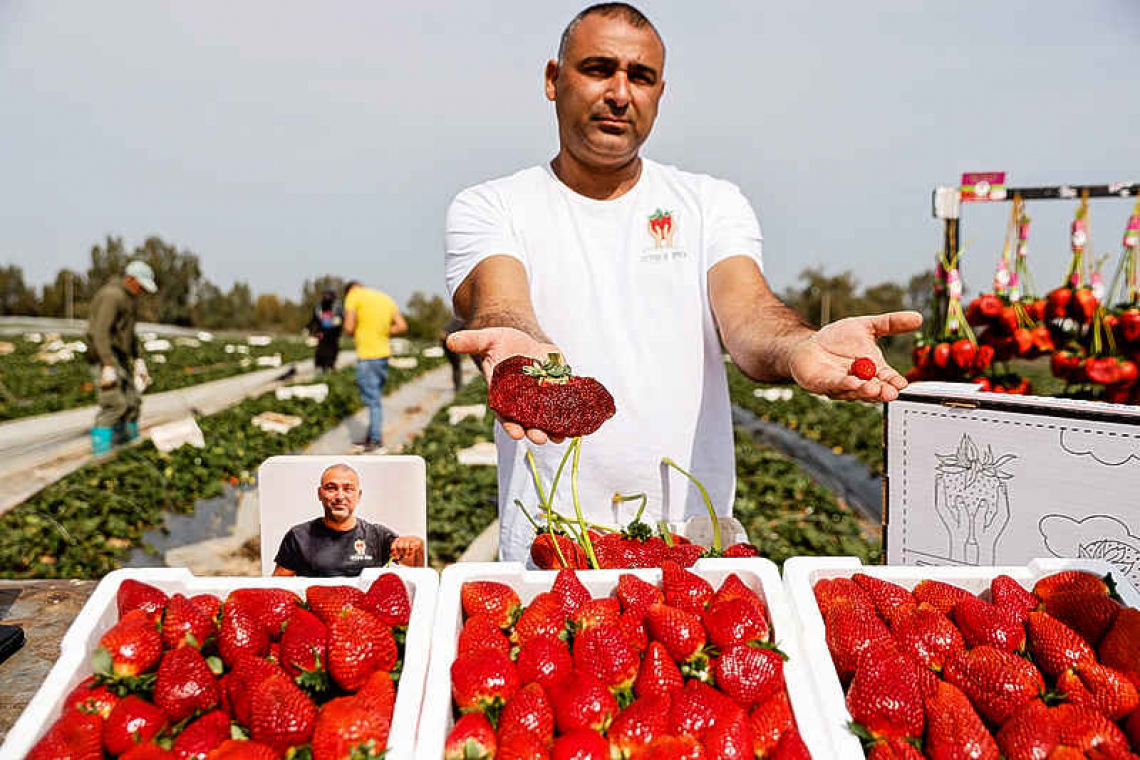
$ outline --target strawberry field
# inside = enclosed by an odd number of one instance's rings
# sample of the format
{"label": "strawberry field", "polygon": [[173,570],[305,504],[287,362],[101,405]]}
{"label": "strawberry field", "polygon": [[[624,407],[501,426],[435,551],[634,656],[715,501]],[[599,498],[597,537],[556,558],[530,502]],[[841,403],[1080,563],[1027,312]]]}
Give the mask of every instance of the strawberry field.
{"label": "strawberry field", "polygon": [[[69,339],[43,338],[34,342],[22,335],[9,340],[15,351],[0,358],[0,421],[74,408],[96,403],[91,374],[84,349],[89,349],[78,336]],[[204,342],[194,338],[172,338],[155,344],[164,350],[142,351],[153,381],[146,393],[156,393],[199,384],[259,369],[258,360],[279,355],[282,362],[286,363],[312,357],[312,350],[298,339],[274,339],[266,345],[249,345],[244,339],[227,341],[220,339]]]}

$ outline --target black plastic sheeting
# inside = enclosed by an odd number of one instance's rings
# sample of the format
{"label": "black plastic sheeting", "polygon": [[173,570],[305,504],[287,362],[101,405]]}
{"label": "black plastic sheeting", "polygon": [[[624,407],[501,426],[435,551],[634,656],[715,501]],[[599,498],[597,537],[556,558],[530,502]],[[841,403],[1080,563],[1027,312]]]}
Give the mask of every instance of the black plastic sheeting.
{"label": "black plastic sheeting", "polygon": [[837,454],[828,447],[805,438],[796,432],[779,424],[760,419],[747,409],[733,404],[733,420],[735,425],[749,432],[756,441],[770,446],[796,462],[816,482],[832,491],[869,520],[880,524],[882,517],[882,477],[871,474],[864,462],[849,454]]}
{"label": "black plastic sheeting", "polygon": [[149,551],[139,546],[133,547],[124,567],[165,567],[164,556],[167,550],[229,535],[236,521],[238,501],[241,495],[241,489],[226,485],[223,494],[213,498],[197,500],[192,514],[165,513],[164,525],[144,533],[141,546],[148,547],[155,551]]}

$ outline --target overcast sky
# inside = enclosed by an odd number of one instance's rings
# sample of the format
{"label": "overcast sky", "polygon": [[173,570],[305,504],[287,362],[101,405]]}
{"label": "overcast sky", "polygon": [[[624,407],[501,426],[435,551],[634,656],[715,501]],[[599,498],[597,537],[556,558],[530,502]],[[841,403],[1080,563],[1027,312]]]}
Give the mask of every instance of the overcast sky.
{"label": "overcast sky", "polygon": [[[541,73],[564,25],[584,4],[562,0],[434,3],[310,2],[0,0],[0,262],[21,265],[30,283],[44,284],[62,267],[85,268],[91,244],[121,234],[131,248],[152,233],[199,253],[207,277],[223,287],[243,279],[257,291],[297,297],[303,280],[325,272],[359,278],[404,300],[415,290],[442,293],[442,227],[446,204],[462,187],[545,161],[557,150],[552,106],[542,96]],[[739,183],[761,218],[768,278],[781,290],[807,265],[854,271],[863,285],[906,278],[930,265],[942,232],[930,215],[930,190],[972,170],[1007,170],[1012,185],[1140,181],[1140,3],[1136,0],[1003,0],[816,2],[654,0],[640,3],[667,41],[666,91],[655,130],[643,152],[657,160]],[[1068,256],[1067,227],[1074,204],[1055,201],[1031,205],[1033,269],[1039,284],[1059,282]],[[1000,249],[1008,204],[966,209],[967,284],[987,284]],[[1130,202],[1099,201],[1091,212],[1095,252],[1117,254]]]}

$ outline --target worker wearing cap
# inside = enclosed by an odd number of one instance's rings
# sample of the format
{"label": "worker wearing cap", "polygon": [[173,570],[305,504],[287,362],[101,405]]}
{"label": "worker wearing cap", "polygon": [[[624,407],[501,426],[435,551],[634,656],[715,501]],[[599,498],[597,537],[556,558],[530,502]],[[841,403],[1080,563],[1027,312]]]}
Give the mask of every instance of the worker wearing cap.
{"label": "worker wearing cap", "polygon": [[140,356],[138,341],[135,332],[138,296],[143,292],[155,293],[157,289],[153,271],[145,262],[129,261],[122,278],[111,280],[97,291],[90,305],[87,339],[90,348],[87,355],[91,365],[99,409],[91,435],[93,453],[97,455],[109,452],[114,443],[133,440],[138,437],[138,421],[141,402],[140,394],[151,381],[145,362]]}

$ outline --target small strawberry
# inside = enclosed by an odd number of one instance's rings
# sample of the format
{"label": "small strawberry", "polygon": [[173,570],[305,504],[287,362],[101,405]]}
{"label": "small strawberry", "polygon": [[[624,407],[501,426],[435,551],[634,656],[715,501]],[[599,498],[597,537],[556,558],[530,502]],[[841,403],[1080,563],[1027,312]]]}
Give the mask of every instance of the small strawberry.
{"label": "small strawberry", "polygon": [[619,706],[624,707],[632,701],[632,686],[638,674],[640,662],[637,653],[627,642],[625,635],[617,625],[609,623],[602,623],[592,626],[575,636],[572,653],[576,670],[589,673],[606,685],[617,698]]}
{"label": "small strawberry", "polygon": [[617,625],[632,648],[639,654],[648,646],[648,634],[643,615],[633,611],[624,611],[619,618]]}
{"label": "small strawberry", "polygon": [[900,650],[911,655],[925,667],[940,672],[947,658],[954,652],[965,647],[962,634],[949,618],[934,607],[926,603],[922,603],[917,606],[908,606],[896,608],[891,630]]}
{"label": "small strawberry", "polygon": [[387,745],[390,728],[390,719],[370,710],[351,697],[339,697],[325,704],[316,718],[311,737],[312,760],[342,760],[346,758],[381,758]]}
{"label": "small strawberry", "polygon": [[912,591],[915,600],[919,602],[926,602],[933,605],[945,614],[950,614],[956,604],[964,597],[971,596],[970,592],[947,583],[934,580],[925,580],[918,583]]}
{"label": "small strawberry", "polygon": [[656,696],[666,697],[680,690],[684,684],[684,679],[678,667],[663,644],[654,640],[648,646],[639,668],[638,675],[634,684],[634,693],[641,698]]}
{"label": "small strawberry", "polygon": [[521,732],[514,732],[507,736],[499,738],[498,748],[495,756],[496,760],[550,760],[550,756],[546,745],[537,737]]}
{"label": "small strawberry", "polygon": [[665,561],[669,561],[681,568],[688,568],[693,566],[704,554],[704,548],[698,545],[689,543],[691,544],[675,544],[668,548]]}
{"label": "small strawberry", "polygon": [[1122,672],[1140,689],[1140,610],[1132,608],[1123,608],[1118,613],[1112,625],[1098,646],[1097,652],[1102,664]]}
{"label": "small strawberry", "polygon": [[810,753],[806,746],[798,729],[794,728],[784,734],[772,755],[772,760],[812,760]]}
{"label": "small strawberry", "polygon": [[104,719],[95,713],[75,712],[65,712],[37,742],[26,756],[25,760],[102,760],[104,756],[102,742]]}
{"label": "small strawberry", "polygon": [[280,638],[283,624],[298,606],[301,600],[293,592],[279,588],[245,588],[232,591],[226,601],[227,605],[236,604],[245,608],[274,642]]}
{"label": "small strawberry", "polygon": [[480,712],[463,714],[452,728],[445,741],[444,760],[490,760],[495,756],[497,749],[497,741],[495,731],[484,714]]}
{"label": "small strawberry", "polygon": [[206,760],[280,760],[280,753],[267,745],[254,741],[228,739],[207,756]]}
{"label": "small strawberry", "polygon": [[855,673],[864,652],[878,642],[893,641],[890,631],[880,618],[876,615],[871,607],[850,603],[845,605],[832,607],[825,619],[826,641],[840,681],[847,684]]}
{"label": "small strawberry", "polygon": [[178,760],[178,757],[172,752],[156,744],[150,743],[136,745],[120,756],[120,760]]}
{"label": "small strawberry", "polygon": [[817,581],[813,588],[813,592],[822,617],[826,620],[830,612],[837,607],[852,604],[858,607],[863,607],[874,614],[875,610],[873,603],[869,595],[850,578],[841,577],[839,578],[827,578]]}
{"label": "small strawberry", "polygon": [[1110,589],[1104,579],[1090,572],[1071,570],[1056,573],[1041,579],[1034,586],[1033,593],[1044,602],[1053,594],[1063,591],[1080,591],[1110,596]]}
{"label": "small strawberry", "polygon": [[668,734],[670,729],[669,718],[671,696],[667,695],[657,695],[641,696],[619,713],[608,730],[607,735],[611,745],[619,757],[628,757],[636,750],[648,744],[658,737]]}
{"label": "small strawberry", "polygon": [[230,717],[223,710],[213,710],[198,718],[188,725],[175,737],[172,747],[174,754],[181,760],[200,760],[231,737],[231,726]]}
{"label": "small strawberry", "polygon": [[786,689],[780,688],[765,701],[756,706],[749,715],[753,733],[753,751],[757,758],[768,758],[773,751],[784,733],[794,728],[796,724]]}
{"label": "small strawberry", "polygon": [[754,605],[743,599],[737,598],[711,604],[704,611],[702,617],[709,641],[723,651],[735,644],[746,644],[750,642],[765,642],[769,640],[771,632],[767,620],[759,613]]}
{"label": "small strawberry", "polygon": [[561,736],[554,744],[551,755],[551,760],[611,760],[610,745],[599,733],[586,729],[579,729]]}
{"label": "small strawberry", "polygon": [[707,732],[703,742],[707,753],[712,757],[724,760],[753,759],[753,731],[747,712],[737,706],[730,706],[725,712]]}
{"label": "small strawberry", "polygon": [[907,662],[905,654],[892,657],[868,660],[856,670],[846,697],[846,703],[854,721],[861,727],[858,735],[870,738],[917,738],[922,736],[924,724],[923,696],[917,679],[916,670],[905,666]]}
{"label": "small strawberry", "polygon": [[876,366],[874,361],[867,357],[860,357],[853,361],[848,373],[862,380],[871,380],[876,374]]}
{"label": "small strawberry", "polygon": [[521,646],[531,639],[539,636],[558,637],[563,636],[566,626],[566,618],[562,611],[562,601],[550,592],[543,592],[538,594],[519,616],[509,637],[512,642]]}
{"label": "small strawberry", "polygon": [[1111,627],[1121,607],[1119,602],[1103,594],[1077,591],[1061,591],[1050,594],[1044,602],[1043,610],[1078,633],[1092,646],[1097,646]]}
{"label": "small strawberry", "polygon": [[560,733],[567,733],[576,729],[589,729],[600,732],[606,731],[619,711],[619,707],[612,693],[600,680],[586,672],[576,670],[560,683],[550,688],[549,695],[553,707],[557,728]]}
{"label": "small strawberry", "polygon": [[646,621],[651,641],[656,641],[662,643],[670,656],[677,662],[694,663],[704,658],[702,651],[706,642],[706,633],[699,616],[664,604],[654,604],[647,610]]}
{"label": "small strawberry", "polygon": [[686,735],[702,741],[709,730],[720,720],[726,717],[733,708],[740,709],[730,698],[703,682],[695,679],[687,682],[682,690],[673,695],[670,713],[670,722],[674,733]]}
{"label": "small strawberry", "polygon": [[204,593],[190,597],[190,601],[208,618],[216,623],[220,619],[220,615],[222,606],[222,600],[213,594],[208,594]]}
{"label": "small strawberry", "polygon": [[931,760],[951,760],[957,758],[972,758],[978,760],[999,760],[998,745],[965,695],[957,687],[945,682],[940,682],[934,695],[926,699],[925,704],[927,725],[924,748]]}
{"label": "small strawberry", "polygon": [[268,654],[270,646],[270,635],[244,606],[226,604],[223,608],[222,618],[218,634],[218,651],[223,661],[232,668],[242,655],[261,657]]}
{"label": "small strawberry", "polygon": [[735,644],[724,650],[714,664],[714,673],[717,687],[747,709],[765,701],[784,686],[783,665],[786,656],[776,648]]}
{"label": "small strawberry", "polygon": [[1060,745],[1060,729],[1053,711],[1037,698],[1024,703],[1015,709],[999,730],[996,737],[999,747],[1008,760],[1033,760],[1050,757],[1050,753]]}
{"label": "small strawberry", "polygon": [[704,760],[708,757],[702,745],[697,740],[690,736],[661,736],[637,750],[630,756],[630,760]]}
{"label": "small strawberry", "polygon": [[346,608],[329,625],[328,671],[334,681],[346,691],[357,691],[374,671],[391,671],[396,665],[399,657],[397,644],[389,628],[370,614],[359,608]]}
{"label": "small strawberry", "polygon": [[123,579],[116,593],[116,602],[120,620],[133,610],[141,610],[156,623],[160,618],[168,600],[167,594],[153,585],[133,579]]}
{"label": "small strawberry", "polygon": [[871,599],[876,611],[884,621],[891,623],[897,610],[918,604],[911,592],[895,583],[861,573],[857,573],[852,576],[852,580],[865,591]]}
{"label": "small strawberry", "polygon": [[595,556],[601,569],[627,569],[635,567],[638,560],[633,542],[627,541],[621,533],[607,533],[592,542]]}
{"label": "small strawberry", "polygon": [[569,618],[570,627],[575,634],[579,634],[591,627],[603,623],[616,624],[620,618],[621,606],[618,599],[611,597],[592,599],[579,606]]}
{"label": "small strawberry", "polygon": [[1006,651],[1015,652],[1024,650],[1026,643],[1025,628],[1014,614],[972,595],[967,595],[957,602],[952,611],[953,619],[961,633],[967,647],[971,648],[982,645],[989,645]]}
{"label": "small strawberry", "polygon": [[1057,680],[1057,689],[1066,693],[1066,702],[1095,709],[1113,721],[1119,721],[1140,706],[1140,696],[1136,687],[1120,672],[1094,662],[1084,662],[1062,673]]}
{"label": "small strawberry", "polygon": [[482,649],[457,658],[450,667],[453,699],[460,712],[482,711],[495,724],[504,705],[522,686],[516,669],[509,657],[496,650]]}
{"label": "small strawberry", "polygon": [[330,625],[340,614],[344,610],[348,608],[365,609],[365,594],[358,588],[346,585],[337,585],[331,586],[313,585],[306,588],[306,602],[308,606],[326,625]]}
{"label": "small strawberry", "polygon": [[1035,596],[1010,576],[1002,574],[995,577],[991,582],[990,592],[992,603],[1014,617],[1018,622],[1023,623],[1030,612],[1037,608],[1039,601]]}
{"label": "small strawberry", "polygon": [[313,693],[320,693],[326,690],[329,684],[328,664],[328,628],[316,615],[298,606],[283,625],[283,632],[280,643],[280,665],[299,685]]}
{"label": "small strawberry", "polygon": [[524,684],[534,682],[548,688],[562,681],[573,669],[573,660],[567,644],[559,638],[539,636],[531,639],[521,646],[517,659],[517,668],[519,677]]}
{"label": "small strawberry", "polygon": [[159,667],[154,687],[153,702],[163,710],[173,723],[178,723],[194,715],[213,710],[220,702],[220,693],[217,679],[201,653],[193,647],[178,647],[167,652],[163,657]]}
{"label": "small strawberry", "polygon": [[168,649],[183,646],[191,646],[200,650],[211,642],[216,636],[218,628],[215,621],[184,595],[177,593],[170,597],[163,619],[161,633],[164,646]]}
{"label": "small strawberry", "polygon": [[159,707],[136,695],[132,694],[125,697],[117,704],[103,725],[103,742],[105,750],[113,755],[121,755],[136,744],[148,742],[168,726],[170,720]]}
{"label": "small strawberry", "polygon": [[1001,725],[1022,704],[1038,697],[1044,690],[1044,682],[1040,673],[1034,665],[1023,658],[1000,649],[984,645],[971,650],[961,650],[951,655],[943,670],[943,678],[963,691],[983,717],[992,724]]}
{"label": "small strawberry", "polygon": [[99,683],[96,676],[90,676],[78,684],[67,696],[64,701],[62,710],[64,714],[73,710],[96,714],[105,719],[121,698],[105,685]]}
{"label": "small strawberry", "polygon": [[724,580],[719,588],[709,602],[709,606],[734,599],[741,599],[749,603],[756,611],[762,619],[768,620],[769,616],[766,603],[755,591],[744,583],[736,573],[730,573]]}
{"label": "small strawberry", "polygon": [[673,561],[667,560],[662,565],[662,587],[666,604],[697,615],[701,614],[714,594],[712,586],[703,578],[679,566]]}
{"label": "small strawberry", "polygon": [[225,677],[229,702],[234,718],[241,724],[248,725],[250,721],[250,706],[254,689],[268,679],[280,675],[286,675],[284,671],[275,663],[266,659],[247,654],[239,657],[232,669]]}
{"label": "small strawberry", "polygon": [[[537,568],[550,570],[563,568],[580,569],[589,569],[589,563],[585,551],[571,538],[561,533],[553,533],[544,531],[537,534],[531,545],[530,555]],[[597,547],[595,547],[595,556],[597,556]]]}
{"label": "small strawberry", "polygon": [[391,673],[379,670],[372,673],[361,688],[354,696],[357,703],[364,706],[374,713],[384,716],[390,720],[393,715],[396,697],[396,686]]}
{"label": "small strawberry", "polygon": [[563,614],[568,618],[583,605],[591,601],[590,593],[572,569],[563,569],[558,572],[551,588],[551,593],[561,600]]}
{"label": "small strawberry", "polygon": [[524,427],[541,429],[555,436],[570,438],[587,435],[595,431],[616,412],[612,395],[594,378],[574,376],[559,354],[553,353],[544,361],[525,356],[512,356],[496,364],[488,391],[488,405],[506,419],[519,423]]}
{"label": "small strawberry", "polygon": [[1055,678],[1066,670],[1084,664],[1095,663],[1096,655],[1090,646],[1074,631],[1044,612],[1032,612],[1027,619],[1026,626],[1028,649],[1034,661],[1046,675]]}
{"label": "small strawberry", "polygon": [[1116,750],[1127,751],[1129,747],[1128,739],[1122,730],[1111,721],[1094,709],[1070,704],[1062,704],[1052,709],[1054,715],[1060,728],[1060,742],[1086,753],[1095,749],[1106,751]]}
{"label": "small strawberry", "polygon": [[731,545],[724,550],[724,558],[743,558],[762,557],[761,553],[758,547],[750,543],[741,542]]}
{"label": "small strawberry", "polygon": [[136,608],[128,612],[109,630],[101,637],[98,647],[92,655],[92,666],[95,673],[109,680],[137,678],[153,669],[158,663],[162,653],[162,637],[151,614],[141,609]]}
{"label": "small strawberry", "polygon": [[540,739],[545,746],[552,743],[554,735],[554,713],[549,699],[543,687],[534,682],[523,687],[507,700],[498,721],[498,735],[501,739],[515,732],[528,733]]}
{"label": "small strawberry", "polygon": [[877,741],[871,744],[867,754],[867,760],[925,760],[923,753],[907,740],[893,738]]}
{"label": "small strawberry", "polygon": [[318,712],[315,704],[292,680],[282,674],[270,678],[255,686],[252,692],[250,706],[250,736],[253,740],[269,746],[282,753],[294,746],[308,743],[313,734]]}
{"label": "small strawberry", "polygon": [[469,616],[481,613],[486,614],[501,628],[507,628],[515,622],[520,606],[520,601],[517,593],[510,587],[502,583],[491,581],[470,581],[461,586],[461,601],[465,614]]}
{"label": "small strawberry", "polygon": [[392,627],[406,627],[410,621],[411,603],[407,588],[400,576],[395,573],[383,573],[371,584],[362,602],[363,608],[385,624]]}
{"label": "small strawberry", "polygon": [[477,614],[467,619],[459,635],[457,645],[457,654],[461,655],[478,649],[487,648],[496,649],[510,655],[511,645],[501,628],[494,624],[488,616],[483,614]]}

